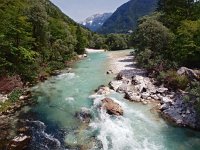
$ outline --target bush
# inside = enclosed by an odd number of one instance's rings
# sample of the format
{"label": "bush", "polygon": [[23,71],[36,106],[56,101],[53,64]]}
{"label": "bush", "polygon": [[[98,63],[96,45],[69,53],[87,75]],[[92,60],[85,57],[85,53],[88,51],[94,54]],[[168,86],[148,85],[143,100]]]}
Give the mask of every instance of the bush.
{"label": "bush", "polygon": [[20,89],[16,89],[14,90],[9,94],[8,99],[12,102],[17,102],[15,101],[19,100],[19,98],[22,94],[22,90]]}
{"label": "bush", "polygon": [[189,80],[187,76],[183,75],[179,76],[181,75],[178,75],[176,71],[170,70],[165,73],[166,72],[160,72],[159,76],[156,78],[161,82],[162,82],[167,86],[173,89],[178,89],[185,90],[187,87],[189,83]]}
{"label": "bush", "polygon": [[174,62],[163,58],[163,55],[158,55],[154,56],[153,51],[149,49],[145,49],[144,51],[136,52],[136,59],[139,65],[144,68],[149,70],[150,72],[155,71],[157,74],[162,71],[165,70],[169,69],[174,68],[176,67],[176,63]]}
{"label": "bush", "polygon": [[48,64],[48,68],[49,67],[51,71],[56,70],[62,69],[65,68],[65,64],[62,62],[56,61],[52,61]]}

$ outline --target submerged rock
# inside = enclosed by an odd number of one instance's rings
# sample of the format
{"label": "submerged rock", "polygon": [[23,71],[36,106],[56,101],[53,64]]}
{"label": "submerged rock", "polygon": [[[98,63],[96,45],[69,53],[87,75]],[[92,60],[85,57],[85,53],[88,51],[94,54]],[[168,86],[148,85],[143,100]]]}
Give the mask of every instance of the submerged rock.
{"label": "submerged rock", "polygon": [[82,121],[84,123],[89,123],[91,118],[92,118],[92,116],[89,109],[85,108],[82,108],[80,112],[76,112],[75,117]]}
{"label": "submerged rock", "polygon": [[104,98],[102,101],[101,99],[102,103],[102,108],[106,110],[108,114],[113,115],[117,115],[118,116],[123,115],[123,110],[121,106],[113,100],[109,98]]}

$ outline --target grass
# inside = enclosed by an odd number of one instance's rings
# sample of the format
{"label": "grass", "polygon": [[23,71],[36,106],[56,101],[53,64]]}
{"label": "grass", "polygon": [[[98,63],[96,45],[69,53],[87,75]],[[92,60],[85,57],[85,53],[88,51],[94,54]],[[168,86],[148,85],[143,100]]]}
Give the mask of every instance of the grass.
{"label": "grass", "polygon": [[19,100],[19,98],[22,94],[22,90],[20,89],[16,89],[12,91],[8,96],[8,100],[7,100],[3,103],[2,101],[0,104],[0,112],[4,112],[8,110],[9,107],[13,105],[13,104]]}
{"label": "grass", "polygon": [[0,103],[0,112],[4,112],[8,110],[9,107],[13,105],[13,102],[10,100],[5,101],[4,103]]}

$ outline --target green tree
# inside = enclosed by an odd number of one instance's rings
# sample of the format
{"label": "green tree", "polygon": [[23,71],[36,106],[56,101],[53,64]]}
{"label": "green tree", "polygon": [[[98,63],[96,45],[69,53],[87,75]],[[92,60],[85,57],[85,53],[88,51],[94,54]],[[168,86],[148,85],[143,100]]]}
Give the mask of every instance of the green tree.
{"label": "green tree", "polygon": [[107,36],[106,43],[108,46],[110,50],[120,50],[127,49],[128,47],[126,39],[120,34],[110,34]]}
{"label": "green tree", "polygon": [[195,20],[200,17],[199,11],[200,5],[199,7],[199,2],[196,2],[195,4],[194,0],[159,0],[158,3],[159,5],[158,10],[163,12],[164,14],[164,15],[161,20],[166,26],[174,31],[180,26],[182,20],[187,20],[185,19],[191,20]]}
{"label": "green tree", "polygon": [[137,47],[141,50],[143,50],[147,48],[155,52],[163,53],[169,49],[174,38],[174,37],[173,33],[160,22],[156,20],[150,16],[151,17],[146,17],[142,19],[141,20],[137,30],[134,37],[135,42]]}
{"label": "green tree", "polygon": [[97,49],[101,49],[105,48],[105,37],[103,37],[97,34],[94,34],[91,41],[90,42],[90,47],[93,48]]}
{"label": "green tree", "polygon": [[184,20],[186,21],[183,21],[177,31],[176,40],[174,43],[174,54],[173,52],[174,59],[175,59],[180,63],[178,64],[190,67],[200,67],[200,20],[194,21]]}
{"label": "green tree", "polygon": [[75,52],[76,50],[77,54],[84,54],[85,52],[86,43],[86,39],[83,33],[83,31],[82,31],[80,26],[78,26],[77,29],[76,33],[77,41]]}
{"label": "green tree", "polygon": [[45,0],[35,0],[31,2],[31,7],[29,13],[29,19],[32,24],[32,35],[35,40],[35,42],[33,44],[33,49],[38,52],[42,55],[42,61],[43,61],[47,58],[47,54],[46,49],[47,49],[48,33],[47,28],[48,30],[48,24],[47,19],[48,17],[47,12],[44,5],[45,4]]}
{"label": "green tree", "polygon": [[1,63],[0,70],[5,73],[9,73],[13,74],[15,73],[19,74],[23,74],[23,70],[25,72],[24,68],[29,69],[31,64],[33,64],[34,58],[36,54],[35,52],[31,50],[32,42],[35,40],[32,38],[31,31],[31,25],[28,21],[28,19],[25,13],[27,8],[25,4],[21,1],[14,0],[13,2],[5,1],[1,6],[0,11],[1,15],[0,20],[0,28],[1,26],[0,35],[0,42],[1,40],[0,47],[1,51],[0,52],[0,61]]}
{"label": "green tree", "polygon": [[155,15],[147,17],[142,18],[140,21],[137,31],[133,34],[132,38],[133,42],[131,43],[135,43],[135,47],[137,48],[136,54],[137,52],[137,58],[139,62],[143,67],[153,69],[155,69],[159,71],[162,70],[167,67],[171,67],[171,62],[172,64],[171,58],[172,50],[172,44],[174,40],[175,37],[173,33],[160,22],[157,20],[159,15],[155,14]]}

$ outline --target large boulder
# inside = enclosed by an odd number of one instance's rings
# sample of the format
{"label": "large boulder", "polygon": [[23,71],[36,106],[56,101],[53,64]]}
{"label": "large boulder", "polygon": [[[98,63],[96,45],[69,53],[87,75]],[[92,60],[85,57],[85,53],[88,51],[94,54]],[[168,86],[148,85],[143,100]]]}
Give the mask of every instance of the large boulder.
{"label": "large boulder", "polygon": [[109,98],[104,98],[102,101],[101,99],[102,103],[102,108],[106,110],[108,114],[113,115],[117,115],[118,116],[123,115],[123,110],[121,106],[113,100]]}
{"label": "large boulder", "polygon": [[196,71],[185,67],[181,67],[177,72],[178,75],[184,75],[188,76],[191,80],[196,80],[200,81],[200,71]]}
{"label": "large boulder", "polygon": [[189,127],[195,129],[200,129],[200,120],[198,112],[196,112],[194,105],[189,102],[184,101],[184,100],[183,96],[177,95],[176,95],[174,100],[172,104],[169,100],[165,99],[164,101],[162,100],[164,102],[161,106],[162,116],[169,121],[176,124],[176,125],[184,127]]}
{"label": "large boulder", "polygon": [[31,137],[29,136],[25,136],[27,135],[20,134],[20,135],[16,137],[12,140],[11,141],[9,144],[7,149],[10,150],[25,150],[23,149],[27,148],[28,145],[31,140]]}

